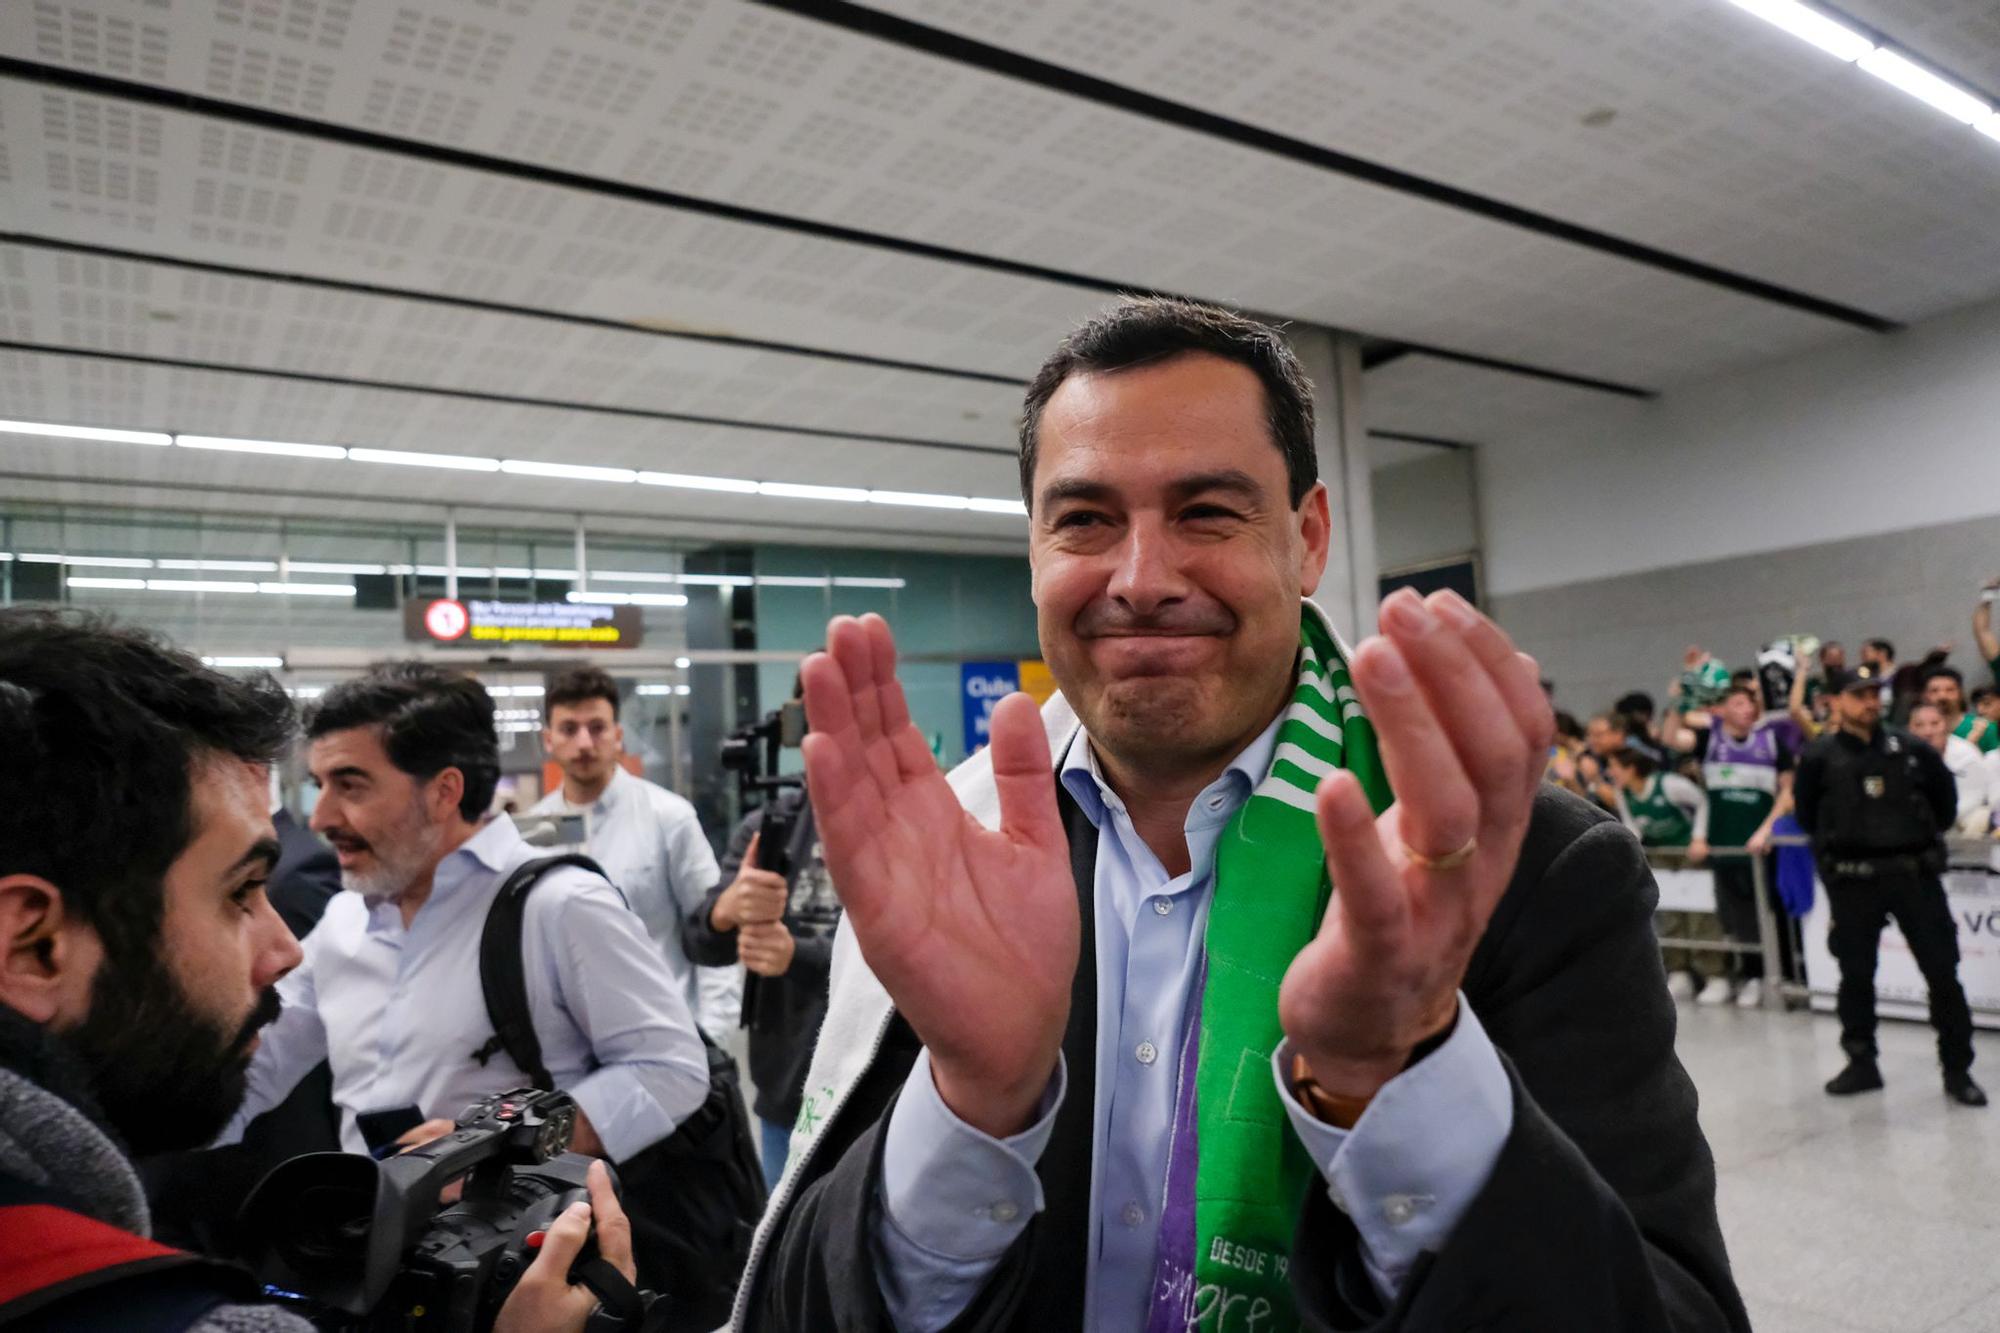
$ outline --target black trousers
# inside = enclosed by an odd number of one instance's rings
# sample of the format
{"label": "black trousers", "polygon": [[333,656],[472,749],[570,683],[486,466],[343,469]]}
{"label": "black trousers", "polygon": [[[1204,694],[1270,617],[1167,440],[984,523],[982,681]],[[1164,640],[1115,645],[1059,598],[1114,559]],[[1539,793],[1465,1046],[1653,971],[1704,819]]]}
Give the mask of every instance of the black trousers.
{"label": "black trousers", "polygon": [[[1756,944],[1761,940],[1755,897],[1755,876],[1751,860],[1740,857],[1718,857],[1712,864],[1718,918],[1728,938],[1737,943]],[[1774,857],[1764,857],[1764,884],[1776,931],[1781,974],[1788,980],[1801,980],[1796,924],[1776,891],[1776,874]],[[1762,978],[1765,970],[1762,954],[1732,954],[1734,970],[1739,979]]]}
{"label": "black trousers", "polygon": [[1956,973],[1959,956],[1955,927],[1941,882],[1933,873],[1883,867],[1883,873],[1870,877],[1831,876],[1825,879],[1832,919],[1828,942],[1841,970],[1837,1008],[1842,1027],[1842,1046],[1852,1058],[1873,1058],[1876,1053],[1875,977],[1881,931],[1893,917],[1916,961],[1928,988],[1931,1025],[1937,1030],[1940,1061],[1947,1074],[1966,1071],[1973,1061],[1972,1024],[1967,1002]]}

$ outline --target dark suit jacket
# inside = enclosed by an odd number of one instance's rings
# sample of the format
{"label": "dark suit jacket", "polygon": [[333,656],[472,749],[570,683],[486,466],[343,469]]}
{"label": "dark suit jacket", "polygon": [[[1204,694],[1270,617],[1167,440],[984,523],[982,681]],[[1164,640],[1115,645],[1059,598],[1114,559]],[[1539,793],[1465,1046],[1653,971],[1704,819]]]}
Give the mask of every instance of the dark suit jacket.
{"label": "dark suit jacket", "polygon": [[[1618,823],[1570,794],[1546,786],[1539,795],[1515,874],[1470,962],[1462,990],[1501,1055],[1514,1091],[1514,1126],[1490,1177],[1440,1252],[1422,1257],[1391,1308],[1383,1309],[1360,1263],[1357,1230],[1320,1189],[1309,1190],[1295,1238],[1290,1274],[1306,1327],[1313,1330],[1403,1330],[1410,1333],[1748,1330],[1748,1321],[1731,1276],[1716,1213],[1714,1163],[1696,1120],[1696,1090],[1672,1051],[1676,1019],[1650,922],[1658,894],[1637,843]],[[773,1233],[748,1303],[748,1327],[760,1330],[887,1330],[872,1243],[884,1125],[918,1046],[898,1016],[879,1055],[826,1135]],[[1090,1168],[1096,1006],[1091,900],[1096,832],[1060,789],[1083,913],[1081,960],[1064,1047],[1071,1084],[1038,1169],[1047,1205],[1009,1252],[954,1330],[1081,1329]]]}

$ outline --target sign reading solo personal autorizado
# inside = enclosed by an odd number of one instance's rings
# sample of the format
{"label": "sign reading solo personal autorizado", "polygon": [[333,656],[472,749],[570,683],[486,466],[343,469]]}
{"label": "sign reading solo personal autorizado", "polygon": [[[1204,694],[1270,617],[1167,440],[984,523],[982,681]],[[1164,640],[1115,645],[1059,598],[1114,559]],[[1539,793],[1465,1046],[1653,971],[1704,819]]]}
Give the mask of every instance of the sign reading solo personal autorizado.
{"label": "sign reading solo personal autorizado", "polygon": [[586,602],[510,602],[476,599],[411,600],[403,605],[407,640],[458,646],[500,646],[519,645],[624,648],[638,646],[643,636],[643,622],[639,608]]}

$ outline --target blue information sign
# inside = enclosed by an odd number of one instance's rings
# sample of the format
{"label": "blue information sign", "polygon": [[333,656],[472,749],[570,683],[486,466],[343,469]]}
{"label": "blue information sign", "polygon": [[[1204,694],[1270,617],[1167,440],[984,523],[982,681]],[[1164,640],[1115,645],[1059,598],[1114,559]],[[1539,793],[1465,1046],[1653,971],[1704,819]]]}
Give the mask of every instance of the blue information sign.
{"label": "blue information sign", "polygon": [[961,671],[965,753],[969,755],[988,744],[991,713],[999,701],[1019,689],[1019,661],[962,662]]}

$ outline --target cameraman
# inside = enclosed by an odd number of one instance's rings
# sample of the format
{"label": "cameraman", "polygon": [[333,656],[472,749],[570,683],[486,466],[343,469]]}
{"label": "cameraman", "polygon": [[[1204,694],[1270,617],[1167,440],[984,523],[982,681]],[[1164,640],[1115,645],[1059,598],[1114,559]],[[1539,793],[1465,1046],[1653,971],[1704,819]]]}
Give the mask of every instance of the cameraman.
{"label": "cameraman", "polygon": [[[211,1139],[242,1101],[251,1053],[279,1010],[275,983],[299,963],[302,951],[263,893],[280,847],[268,813],[266,768],[291,742],[291,704],[269,678],[230,679],[144,635],[76,615],[15,609],[0,617],[0,849],[0,1255],[0,1322],[19,1330],[114,1328],[141,1333],[310,1333],[304,1320],[267,1303],[246,1273],[147,1241],[148,1213],[128,1154],[192,1149]],[[566,1282],[568,1266],[584,1243],[591,1211],[580,1206],[557,1223],[497,1320],[502,1333],[581,1329],[597,1301]],[[629,1231],[602,1167],[592,1169],[591,1194],[601,1251],[630,1276]]]}
{"label": "cameraman", "polygon": [[[742,1022],[749,1032],[749,1064],[756,1091],[754,1110],[761,1123],[761,1157],[767,1190],[775,1190],[785,1163],[791,1129],[800,1117],[811,1056],[826,1012],[833,941],[842,910],[824,862],[811,806],[803,786],[781,789],[739,823],[722,860],[721,878],[698,911],[683,925],[683,945],[694,962],[712,966],[741,960],[747,969]],[[766,833],[771,834],[777,855],[765,855]]]}

